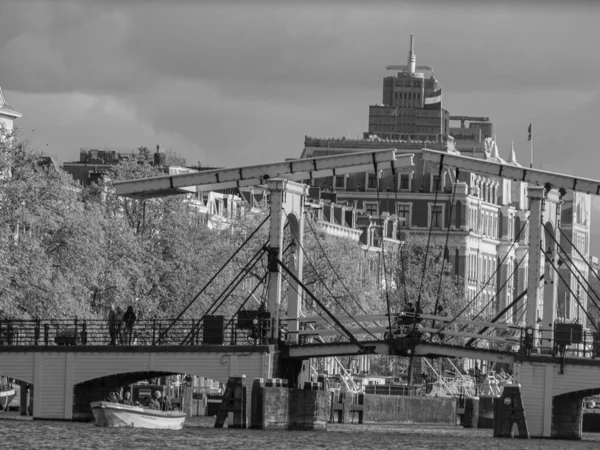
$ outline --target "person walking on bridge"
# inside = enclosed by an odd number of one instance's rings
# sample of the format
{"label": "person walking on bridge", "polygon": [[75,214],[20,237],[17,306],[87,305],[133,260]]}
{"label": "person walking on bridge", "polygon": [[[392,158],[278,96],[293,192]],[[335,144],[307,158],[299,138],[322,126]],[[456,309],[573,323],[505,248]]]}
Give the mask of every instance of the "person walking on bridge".
{"label": "person walking on bridge", "polygon": [[131,305],[127,307],[127,309],[123,317],[123,321],[125,329],[125,345],[132,345],[133,337],[133,330],[136,320],[136,315]]}

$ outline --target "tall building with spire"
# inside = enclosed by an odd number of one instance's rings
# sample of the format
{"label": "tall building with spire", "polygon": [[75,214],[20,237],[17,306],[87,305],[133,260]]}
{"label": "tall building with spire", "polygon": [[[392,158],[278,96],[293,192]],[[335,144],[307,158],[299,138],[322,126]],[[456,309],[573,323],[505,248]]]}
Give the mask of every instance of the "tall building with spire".
{"label": "tall building with spire", "polygon": [[364,136],[376,136],[384,139],[434,141],[439,142],[444,140],[448,130],[449,112],[442,107],[442,94],[440,85],[433,75],[433,68],[429,66],[416,64],[416,56],[414,48],[414,35],[411,35],[408,59],[406,65],[388,65],[385,70],[393,70],[397,71],[396,75],[383,78],[383,85],[382,104],[370,105],[368,131]]}

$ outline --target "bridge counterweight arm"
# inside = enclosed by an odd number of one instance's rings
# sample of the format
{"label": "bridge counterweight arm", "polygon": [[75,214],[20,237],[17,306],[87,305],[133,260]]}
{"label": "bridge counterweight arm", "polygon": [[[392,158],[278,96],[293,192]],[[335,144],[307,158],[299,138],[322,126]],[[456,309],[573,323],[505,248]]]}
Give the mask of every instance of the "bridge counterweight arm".
{"label": "bridge counterweight arm", "polygon": [[376,170],[374,168],[395,170],[401,167],[413,167],[413,154],[396,155],[396,149],[391,149],[351,153],[331,156],[301,159],[261,165],[200,171],[196,171],[189,173],[125,181],[118,181],[113,184],[117,195],[134,198],[148,198],[227,188],[235,188],[265,184],[267,179],[280,178],[296,181]]}
{"label": "bridge counterweight arm", "polygon": [[552,188],[563,188],[595,195],[600,195],[600,180],[596,180],[584,178],[536,169],[520,167],[512,165],[496,163],[466,156],[426,149],[422,149],[423,161],[439,164],[443,163],[446,168],[458,168],[464,171],[485,175],[526,182],[533,184],[531,185],[545,186],[548,182]]}

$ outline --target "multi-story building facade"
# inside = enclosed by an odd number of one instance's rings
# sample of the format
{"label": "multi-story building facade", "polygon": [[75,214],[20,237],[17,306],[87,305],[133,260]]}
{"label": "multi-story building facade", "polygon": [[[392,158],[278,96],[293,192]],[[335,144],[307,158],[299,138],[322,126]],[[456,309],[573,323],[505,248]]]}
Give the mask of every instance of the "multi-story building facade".
{"label": "multi-story building facade", "polygon": [[[529,215],[526,183],[461,171],[456,179],[453,170],[443,170],[440,177],[437,167],[430,167],[422,159],[422,148],[456,153],[452,138],[444,143],[413,143],[375,140],[322,139],[306,137],[302,158],[357,152],[394,147],[400,153],[414,153],[415,167],[400,169],[395,178],[389,169],[378,173],[364,173],[310,180],[311,185],[324,191],[338,203],[352,205],[360,212],[357,223],[365,222],[361,217],[388,218],[399,221],[398,231],[406,230],[413,234],[432,234],[436,243],[444,243],[448,234],[448,255],[455,274],[461,277],[465,294],[469,301],[477,297],[474,310],[489,304],[489,312],[495,314],[513,302],[516,297],[527,290],[528,253],[530,249],[527,223]],[[585,307],[587,303],[583,277],[589,276],[585,259],[589,257],[590,195],[574,192],[563,197],[560,227],[579,250],[581,255],[563,239],[561,257],[581,272],[581,276],[572,274],[564,264],[561,268],[563,281],[559,278],[557,319],[562,321],[586,323],[585,314],[579,304]],[[501,158],[496,144],[488,137],[481,158],[490,161],[520,166],[512,148],[507,160]],[[506,315],[511,322],[524,322],[524,298]],[[556,223],[555,210],[548,203],[545,213],[546,220]],[[538,306],[538,318],[542,316],[543,307],[541,300]],[[545,235],[543,246],[549,246],[552,240]],[[579,297],[574,299],[566,285]],[[377,240],[372,239],[369,245],[377,245]],[[558,200],[558,194],[552,191],[552,195]]]}

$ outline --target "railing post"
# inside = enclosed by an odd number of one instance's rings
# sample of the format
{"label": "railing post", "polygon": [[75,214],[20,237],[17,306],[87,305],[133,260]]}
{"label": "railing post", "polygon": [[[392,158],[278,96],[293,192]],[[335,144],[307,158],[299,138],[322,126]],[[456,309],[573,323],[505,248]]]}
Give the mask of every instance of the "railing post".
{"label": "railing post", "polygon": [[189,345],[194,345],[195,341],[196,325],[196,320],[194,319],[192,319],[191,325],[190,336],[190,340]]}
{"label": "railing post", "polygon": [[73,345],[78,345],[78,321],[77,317],[75,317],[74,322],[74,337],[73,335],[74,340]]}
{"label": "railing post", "polygon": [[44,324],[44,344],[47,345],[48,345],[49,337],[49,326],[48,324]]}
{"label": "railing post", "polygon": [[156,319],[153,319],[152,328],[152,346],[156,345]]}
{"label": "railing post", "polygon": [[81,334],[82,338],[82,343],[83,345],[87,345],[87,323],[85,319],[82,324],[82,330]]}
{"label": "railing post", "polygon": [[232,318],[231,323],[231,340],[230,338],[231,345],[236,345],[237,343],[237,338],[236,334],[235,323],[234,325],[235,318]]}
{"label": "railing post", "polygon": [[38,318],[36,321],[35,319],[34,332],[34,344],[36,347],[39,343],[40,333],[40,321]]}

